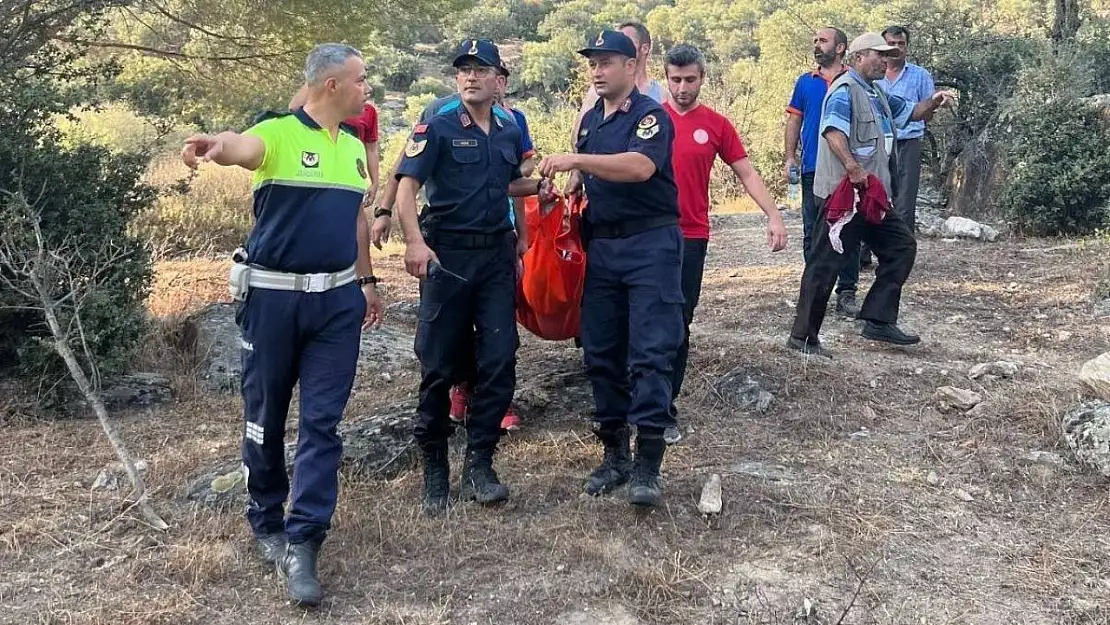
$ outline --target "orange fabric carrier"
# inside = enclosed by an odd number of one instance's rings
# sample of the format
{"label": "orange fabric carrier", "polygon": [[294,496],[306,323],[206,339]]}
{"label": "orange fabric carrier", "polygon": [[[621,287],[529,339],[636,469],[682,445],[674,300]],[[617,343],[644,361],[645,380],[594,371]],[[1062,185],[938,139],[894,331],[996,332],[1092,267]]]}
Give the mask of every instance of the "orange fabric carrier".
{"label": "orange fabric carrier", "polygon": [[530,240],[528,249],[523,258],[524,271],[523,278],[518,284],[516,317],[519,324],[536,336],[548,340],[567,340],[578,336],[580,327],[580,307],[585,277],[586,259],[581,243],[579,219],[586,201],[578,196],[558,198],[552,210],[546,215],[541,214],[537,195],[525,197],[525,216]]}

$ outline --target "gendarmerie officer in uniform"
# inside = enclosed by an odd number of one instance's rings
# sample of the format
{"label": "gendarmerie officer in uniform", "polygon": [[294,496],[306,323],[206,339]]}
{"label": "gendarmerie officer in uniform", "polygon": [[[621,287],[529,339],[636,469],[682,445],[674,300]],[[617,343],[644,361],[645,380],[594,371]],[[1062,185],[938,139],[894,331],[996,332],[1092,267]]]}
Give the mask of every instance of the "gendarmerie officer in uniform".
{"label": "gendarmerie officer in uniform", "polygon": [[[241,303],[236,319],[242,333],[242,392],[245,415],[243,465],[249,499],[247,516],[264,558],[276,563],[293,601],[303,605],[318,605],[323,593],[317,578],[317,558],[336,506],[341,443],[337,428],[351,392],[360,345],[360,328],[379,321],[381,312],[369,255],[369,228],[360,207],[367,185],[366,150],[357,138],[339,128],[343,120],[360,112],[366,96],[366,71],[360,51],[342,44],[323,44],[310,51],[305,64],[307,102],[293,113],[271,114],[242,134],[194,135],[187,140],[181,157],[192,168],[201,160],[253,170],[255,223],[244,250],[237,251],[231,273],[232,293]],[[283,507],[290,490],[284,459],[286,420],[293,387],[300,383],[300,424],[288,515]]]}
{"label": "gendarmerie officer in uniform", "polygon": [[[589,476],[585,492],[595,495],[614,489],[631,480],[629,499],[633,505],[658,506],[662,500],[659,472],[665,449],[664,431],[676,423],[671,407],[672,366],[684,333],[681,282],[682,236],[678,223],[677,189],[673,177],[671,159],[673,129],[668,114],[652,99],[639,93],[635,87],[636,47],[624,33],[606,30],[589,37],[587,47],[578,52],[587,57],[599,101],[584,115],[574,154],[547,156],[539,166],[541,176],[549,177],[558,172],[571,172],[566,191],[575,192],[584,184],[589,203],[584,215],[583,235],[587,242],[587,267],[582,306],[582,342],[596,405],[594,430],[604,446],[604,462]],[[635,460],[630,460],[630,423],[637,429]]]}
{"label": "gendarmerie officer in uniform", "polygon": [[[491,466],[500,435],[500,424],[514,394],[518,339],[515,316],[516,283],[520,262],[514,228],[508,215],[509,196],[537,195],[541,181],[521,178],[520,166],[524,153],[521,131],[492,113],[501,63],[498,47],[486,39],[462,41],[453,62],[462,106],[437,114],[414,128],[396,174],[399,183],[396,207],[406,243],[405,270],[422,281],[415,348],[422,370],[414,435],[423,453],[425,483],[423,505],[426,513],[435,514],[447,508],[449,495],[448,439],[453,428],[449,416],[449,388],[462,380],[476,358],[476,376],[472,391],[465,460],[459,498],[489,504],[505,501],[509,493]],[[415,195],[423,184],[427,195],[427,207],[418,220]]]}

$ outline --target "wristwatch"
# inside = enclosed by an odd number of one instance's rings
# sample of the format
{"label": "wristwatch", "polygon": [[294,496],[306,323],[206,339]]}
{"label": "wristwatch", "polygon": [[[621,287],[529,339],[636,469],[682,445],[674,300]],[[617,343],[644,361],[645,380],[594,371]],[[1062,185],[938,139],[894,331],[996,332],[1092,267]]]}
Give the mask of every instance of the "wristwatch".
{"label": "wristwatch", "polygon": [[392,209],[384,207],[378,207],[374,212],[374,218],[376,219],[383,216],[392,217]]}
{"label": "wristwatch", "polygon": [[368,284],[375,285],[379,284],[382,280],[372,275],[368,276],[358,277],[355,282],[361,287]]}

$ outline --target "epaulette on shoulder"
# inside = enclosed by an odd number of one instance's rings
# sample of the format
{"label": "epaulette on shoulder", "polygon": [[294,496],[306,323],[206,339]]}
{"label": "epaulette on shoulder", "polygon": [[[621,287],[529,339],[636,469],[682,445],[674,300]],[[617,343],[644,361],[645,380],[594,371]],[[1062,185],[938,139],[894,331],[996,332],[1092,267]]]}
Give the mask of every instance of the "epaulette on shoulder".
{"label": "epaulette on shoulder", "polygon": [[253,120],[253,124],[257,124],[270,119],[285,117],[293,114],[293,112],[288,110],[283,111],[271,110],[267,110],[257,114]]}

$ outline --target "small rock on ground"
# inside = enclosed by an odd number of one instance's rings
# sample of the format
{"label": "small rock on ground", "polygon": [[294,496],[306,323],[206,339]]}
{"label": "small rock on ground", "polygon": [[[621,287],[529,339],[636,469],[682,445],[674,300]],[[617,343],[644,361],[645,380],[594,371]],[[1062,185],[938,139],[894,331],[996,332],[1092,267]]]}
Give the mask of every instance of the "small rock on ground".
{"label": "small rock on ground", "polygon": [[1102,400],[1094,400],[1075,405],[1065,413],[1062,427],[1064,441],[1071,450],[1080,464],[1092,468],[1105,477],[1110,477],[1110,402]]}
{"label": "small rock on ground", "polygon": [[698,507],[699,512],[706,515],[714,515],[720,513],[723,507],[721,477],[718,473],[710,475],[703,488],[699,502]]}
{"label": "small rock on ground", "polygon": [[733,369],[720,378],[715,385],[716,394],[726,403],[733,408],[740,410],[756,410],[761,413],[767,411],[774,399],[774,395],[766,389],[770,385],[758,374],[751,371],[744,367],[738,367]]}
{"label": "small rock on ground", "polygon": [[1011,378],[1019,371],[1019,364],[1009,361],[996,361],[994,362],[980,363],[971,368],[968,375],[969,378],[975,380],[985,377],[990,376],[1001,378]]}
{"label": "small rock on ground", "polygon": [[997,240],[998,236],[998,231],[991,227],[980,223],[965,217],[953,216],[945,220],[940,232],[944,236],[973,239],[992,242]]}
{"label": "small rock on ground", "polygon": [[955,410],[966,411],[973,408],[982,401],[981,395],[972,391],[955,387],[947,386],[942,386],[937,389],[936,396],[939,406],[942,411],[948,411]]}
{"label": "small rock on ground", "polygon": [[1110,401],[1110,351],[1086,362],[1081,368],[1079,374],[1079,380],[1102,399]]}

